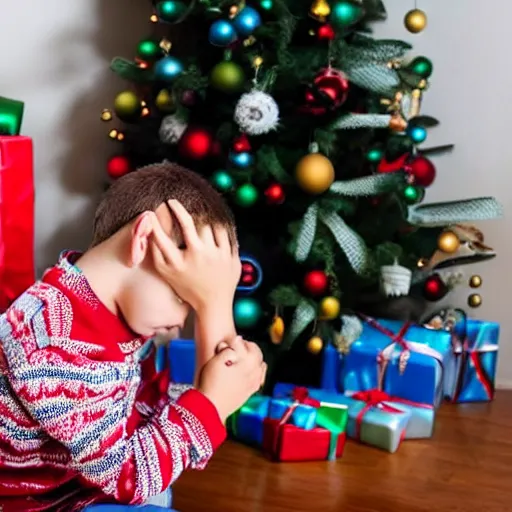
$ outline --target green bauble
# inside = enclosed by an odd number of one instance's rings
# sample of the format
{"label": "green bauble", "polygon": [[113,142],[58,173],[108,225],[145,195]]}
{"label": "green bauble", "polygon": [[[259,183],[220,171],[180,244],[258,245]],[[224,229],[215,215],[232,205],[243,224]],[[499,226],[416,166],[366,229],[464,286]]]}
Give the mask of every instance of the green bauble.
{"label": "green bauble", "polygon": [[239,328],[246,329],[255,327],[260,319],[262,312],[261,307],[255,299],[248,297],[236,299],[234,305],[234,315],[235,325]]}
{"label": "green bauble", "polygon": [[366,156],[367,160],[373,163],[377,163],[381,161],[384,155],[384,152],[379,148],[372,148],[367,152]]}
{"label": "green bauble", "polygon": [[262,10],[268,11],[272,10],[273,6],[273,0],[260,0],[260,6]]}
{"label": "green bauble", "polygon": [[336,28],[346,28],[354,24],[361,18],[364,13],[363,9],[360,5],[353,1],[347,0],[339,0],[331,3],[331,12],[329,20],[332,26]]}
{"label": "green bauble", "polygon": [[158,2],[156,8],[157,14],[159,18],[163,21],[170,23],[175,23],[180,21],[185,15],[187,11],[188,7],[184,2],[177,0],[165,0]]}
{"label": "green bauble", "polygon": [[215,188],[222,192],[230,191],[233,187],[233,179],[230,174],[226,171],[219,170],[215,172],[212,176],[211,181]]}
{"label": "green bauble", "polygon": [[151,39],[147,39],[142,41],[138,44],[137,51],[137,56],[146,61],[154,61],[159,59],[163,54],[163,52],[158,43]]}
{"label": "green bauble", "polygon": [[423,78],[427,79],[432,75],[433,69],[433,65],[432,61],[427,58],[423,56],[416,57],[409,65],[407,68],[417,75],[421,76]]}
{"label": "green bauble", "polygon": [[235,201],[239,206],[244,207],[249,207],[253,206],[256,202],[258,198],[258,191],[254,185],[247,183],[238,188],[235,195]]}
{"label": "green bauble", "polygon": [[114,102],[114,111],[119,119],[125,122],[133,122],[139,118],[142,110],[141,101],[135,93],[131,91],[124,91],[117,95]]}
{"label": "green bauble", "polygon": [[172,92],[166,89],[162,89],[156,96],[155,103],[158,109],[162,112],[167,114],[171,114],[175,112],[176,108],[176,102],[174,96]]}
{"label": "green bauble", "polygon": [[231,61],[223,61],[218,64],[212,69],[210,77],[210,82],[213,87],[218,90],[230,94],[239,92],[243,89],[245,81],[245,74],[242,68],[237,64]]}
{"label": "green bauble", "polygon": [[412,205],[420,202],[423,200],[425,192],[423,188],[417,186],[411,185],[407,185],[403,191],[403,198],[407,204]]}

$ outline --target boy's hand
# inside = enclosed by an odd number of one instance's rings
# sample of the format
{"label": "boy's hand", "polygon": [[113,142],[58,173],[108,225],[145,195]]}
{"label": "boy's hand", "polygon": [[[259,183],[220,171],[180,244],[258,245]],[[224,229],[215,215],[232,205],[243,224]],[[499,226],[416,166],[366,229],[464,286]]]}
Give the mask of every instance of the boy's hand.
{"label": "boy's hand", "polygon": [[255,393],[259,390],[264,382],[267,367],[263,360],[262,352],[255,343],[245,341],[241,337],[237,337],[233,342],[222,346],[220,351],[205,365],[199,379],[198,390],[204,394],[217,408],[220,418],[224,423],[228,416],[237,410]]}
{"label": "boy's hand", "polygon": [[225,228],[219,226],[213,227],[205,226],[198,232],[191,216],[177,200],[170,200],[168,204],[177,218],[181,228],[186,249],[181,250],[163,230],[156,216],[154,218],[152,251],[155,265],[158,272],[169,284],[180,298],[187,303],[200,315],[207,308],[214,304],[218,310],[231,310],[235,291],[239,281],[241,270],[241,264],[237,248],[232,248]]}

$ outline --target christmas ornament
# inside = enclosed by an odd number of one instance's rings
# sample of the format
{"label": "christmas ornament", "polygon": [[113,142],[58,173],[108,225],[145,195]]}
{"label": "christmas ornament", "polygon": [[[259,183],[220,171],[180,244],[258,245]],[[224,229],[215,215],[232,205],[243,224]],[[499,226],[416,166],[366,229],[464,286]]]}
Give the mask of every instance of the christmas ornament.
{"label": "christmas ornament", "polygon": [[176,104],[175,99],[171,91],[166,89],[162,89],[157,95],[155,99],[155,104],[160,111],[168,114],[173,113],[176,109]]}
{"label": "christmas ornament", "polygon": [[273,320],[272,324],[269,328],[269,335],[272,343],[276,344],[280,344],[282,341],[284,336],[285,326],[283,319],[280,316],[276,315]]}
{"label": "christmas ornament", "polygon": [[357,22],[362,17],[364,13],[361,3],[355,0],[339,0],[331,3],[330,23],[336,28],[345,29]]}
{"label": "christmas ornament", "polygon": [[165,0],[157,3],[156,8],[157,14],[159,19],[168,23],[177,23],[183,19],[186,14],[188,9],[187,5],[183,2],[178,0]]}
{"label": "christmas ornament", "polygon": [[407,67],[407,69],[420,76],[425,79],[429,78],[432,74],[433,70],[433,65],[431,61],[427,58],[423,56],[419,56],[414,59]]}
{"label": "christmas ornament", "polygon": [[102,113],[101,114],[101,120],[105,122],[112,120],[112,112],[108,109],[103,109]]}
{"label": "christmas ornament", "polygon": [[243,89],[245,81],[245,74],[242,68],[237,64],[231,61],[222,61],[213,68],[210,75],[210,84],[216,89],[227,94],[231,94],[239,92]]}
{"label": "christmas ornament", "polygon": [[325,22],[328,17],[331,13],[331,9],[329,3],[325,0],[314,0],[309,13],[311,17],[321,22]]}
{"label": "christmas ornament", "polygon": [[263,10],[268,11],[272,10],[273,6],[273,0],[260,0],[260,6]]}
{"label": "christmas ornament", "polygon": [[319,195],[329,189],[335,178],[334,168],[330,160],[326,157],[318,153],[310,153],[302,158],[298,163],[295,170],[295,175],[298,185],[306,192],[313,195]]}
{"label": "christmas ornament", "polygon": [[235,29],[239,36],[243,37],[247,37],[251,35],[261,24],[261,19],[260,15],[257,10],[250,7],[245,7],[239,12],[233,20],[233,25]]}
{"label": "christmas ornament", "polygon": [[324,297],[320,303],[319,314],[321,320],[333,320],[339,317],[341,307],[340,303],[338,299],[334,297]]}
{"label": "christmas ornament", "polygon": [[367,152],[366,156],[367,160],[373,163],[376,163],[381,161],[384,155],[384,153],[382,149],[378,148],[372,148]]}
{"label": "christmas ornament", "polygon": [[458,236],[452,231],[443,231],[438,238],[437,246],[439,250],[445,253],[450,254],[456,253],[460,247],[460,241]]}
{"label": "christmas ornament", "polygon": [[427,131],[425,127],[412,124],[407,127],[406,134],[414,143],[419,144],[425,141],[427,137]]}
{"label": "christmas ornament", "polygon": [[238,188],[235,194],[235,200],[236,204],[242,207],[249,207],[253,206],[256,202],[258,198],[258,192],[255,186],[249,183],[247,183]]}
{"label": "christmas ornament", "polygon": [[314,115],[322,115],[329,111],[334,110],[344,104],[348,96],[349,88],[349,82],[344,73],[333,68],[329,67],[321,70],[316,76],[312,84],[306,91],[305,99],[306,103],[304,110]]}
{"label": "christmas ornament", "polygon": [[189,89],[184,91],[183,92],[181,96],[181,104],[186,107],[190,108],[195,106],[197,103],[198,99],[198,95],[196,91]]}
{"label": "christmas ornament", "polygon": [[242,134],[233,141],[233,151],[237,153],[247,152],[251,151],[251,146],[249,140],[245,134]]}
{"label": "christmas ornament", "polygon": [[140,98],[133,91],[124,91],[117,95],[114,101],[114,111],[119,119],[125,122],[132,122],[140,118],[142,107]]}
{"label": "christmas ornament", "polygon": [[243,254],[240,258],[242,264],[240,281],[237,287],[237,292],[252,293],[261,285],[263,278],[263,273],[260,264],[253,258]]}
{"label": "christmas ornament", "polygon": [[212,45],[216,46],[225,47],[230,45],[236,40],[237,36],[236,32],[233,26],[229,21],[225,20],[218,20],[213,23],[210,28],[209,33],[209,41]]}
{"label": "christmas ornament", "polygon": [[482,284],[482,280],[481,276],[477,275],[474,275],[470,277],[469,284],[471,288],[479,288]]}
{"label": "christmas ornament", "polygon": [[211,181],[215,188],[222,192],[226,192],[232,189],[234,184],[233,179],[230,174],[226,171],[219,170],[214,173],[211,178]]}
{"label": "christmas ornament", "polygon": [[468,305],[472,308],[477,308],[481,306],[482,302],[482,298],[480,294],[471,294],[468,298]]}
{"label": "christmas ornament", "polygon": [[312,296],[319,296],[324,295],[327,290],[328,286],[328,278],[325,272],[319,270],[315,270],[307,273],[304,278],[303,284],[306,291]]}
{"label": "christmas ornament", "polygon": [[319,354],[322,350],[323,346],[323,341],[320,337],[316,336],[312,336],[314,337],[310,338],[307,344],[307,349],[311,354],[315,355]]}
{"label": "christmas ornament", "polygon": [[320,27],[317,32],[317,36],[318,40],[323,41],[330,41],[334,40],[336,34],[332,26],[328,24],[325,24]]}
{"label": "christmas ornament", "polygon": [[427,278],[424,283],[423,296],[428,300],[433,302],[442,299],[448,292],[448,288],[445,283],[442,279],[439,274],[435,273]]}
{"label": "christmas ornament", "polygon": [[162,56],[162,49],[159,44],[159,43],[151,39],[147,39],[140,41],[137,47],[137,56],[141,59],[145,61],[154,61],[158,59]]}
{"label": "christmas ornament", "polygon": [[410,290],[412,278],[412,272],[407,268],[400,265],[396,262],[392,265],[386,265],[381,267],[380,272],[380,283],[382,291],[386,297],[408,296]]}
{"label": "christmas ornament", "polygon": [[179,153],[185,158],[193,160],[200,160],[209,156],[213,143],[213,138],[211,133],[207,130],[201,127],[188,127],[183,134],[179,142]]}
{"label": "christmas ornament", "polygon": [[254,158],[252,154],[247,152],[236,153],[232,152],[229,155],[229,161],[234,165],[239,168],[245,169],[251,167],[254,162]]}
{"label": "christmas ornament", "polygon": [[279,119],[279,110],[276,102],[271,96],[261,91],[254,90],[250,92],[243,94],[239,100],[235,108],[234,119],[242,131],[250,135],[260,135],[265,134],[277,128]]}
{"label": "christmas ornament", "polygon": [[243,329],[249,329],[255,327],[260,319],[262,312],[261,307],[255,299],[247,297],[236,299],[234,305],[234,320],[237,327]]}
{"label": "christmas ornament", "polygon": [[110,158],[107,164],[107,173],[112,179],[116,179],[121,177],[128,173],[132,170],[131,165],[129,161],[126,157],[122,155],[118,155]]}
{"label": "christmas ornament", "polygon": [[187,124],[181,119],[175,115],[168,115],[162,119],[159,131],[159,137],[162,142],[166,144],[176,144],[179,142],[187,128]]}
{"label": "christmas ornament", "polygon": [[279,205],[283,203],[285,199],[284,191],[281,185],[276,183],[269,186],[265,191],[265,195],[269,204],[274,205]]}
{"label": "christmas ornament", "polygon": [[413,185],[407,185],[403,191],[403,197],[405,201],[408,205],[412,205],[421,202],[424,197],[425,193],[424,189],[420,187]]}
{"label": "christmas ornament", "polygon": [[407,165],[405,169],[414,179],[415,184],[423,187],[427,187],[431,185],[434,181],[436,176],[436,170],[432,162],[424,156],[418,155],[409,163]]}
{"label": "christmas ornament", "polygon": [[168,55],[163,58],[157,61],[154,67],[155,78],[162,81],[167,82],[171,82],[179,75],[183,72],[183,64],[176,58]]}
{"label": "christmas ornament", "polygon": [[404,24],[407,30],[412,33],[416,34],[422,31],[426,28],[427,22],[427,17],[425,12],[419,9],[413,9],[406,13],[404,20]]}

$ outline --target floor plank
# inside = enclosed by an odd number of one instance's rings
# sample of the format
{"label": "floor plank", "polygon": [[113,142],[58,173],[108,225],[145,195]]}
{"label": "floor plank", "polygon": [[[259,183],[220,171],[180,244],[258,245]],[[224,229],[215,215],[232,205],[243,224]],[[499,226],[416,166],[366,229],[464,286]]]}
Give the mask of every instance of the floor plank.
{"label": "floor plank", "polygon": [[495,402],[488,404],[446,405],[439,411],[433,440],[405,441],[397,453],[391,455],[376,449],[349,441],[346,446],[344,457],[336,462],[325,462],[282,464],[269,462],[257,451],[236,443],[228,442],[218,452],[205,472],[191,472],[183,476],[175,486],[175,507],[182,512],[301,512],[317,510],[323,512],[426,512],[431,510],[457,512],[512,512],[512,392],[498,392]]}

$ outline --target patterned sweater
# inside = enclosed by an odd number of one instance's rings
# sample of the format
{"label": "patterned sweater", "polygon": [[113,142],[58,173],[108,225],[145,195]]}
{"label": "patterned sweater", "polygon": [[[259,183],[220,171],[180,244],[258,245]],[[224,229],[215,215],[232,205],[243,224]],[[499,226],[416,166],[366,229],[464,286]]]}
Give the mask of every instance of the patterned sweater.
{"label": "patterned sweater", "polygon": [[155,370],[154,350],[142,357],[143,340],[137,337],[122,320],[110,312],[94,294],[85,277],[73,263],[78,255],[69,252],[62,256],[58,264],[46,272],[42,280],[26,291],[0,318],[0,511],[76,511],[91,503],[116,501],[137,504],[164,490],[188,467],[203,468],[215,449],[225,440],[225,430],[213,405],[198,391],[170,384],[168,369],[159,373]]}

